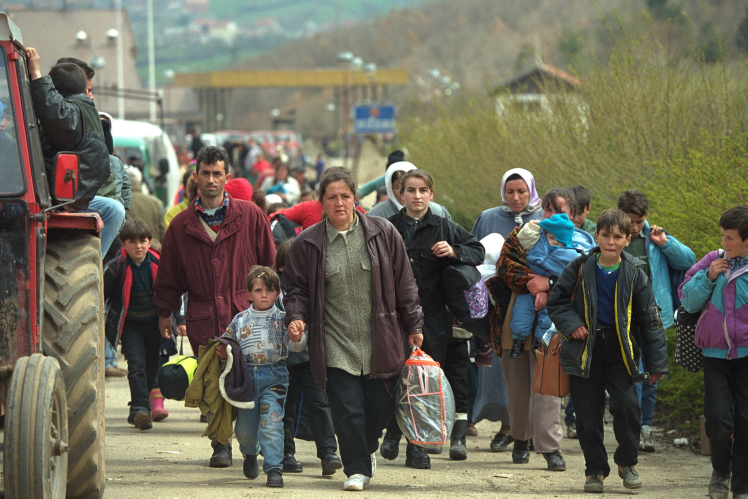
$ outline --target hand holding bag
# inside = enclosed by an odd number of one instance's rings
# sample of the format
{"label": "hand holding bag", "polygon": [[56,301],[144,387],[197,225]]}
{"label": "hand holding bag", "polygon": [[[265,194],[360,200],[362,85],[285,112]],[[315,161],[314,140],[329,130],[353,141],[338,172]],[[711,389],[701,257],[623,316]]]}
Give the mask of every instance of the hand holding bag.
{"label": "hand holding bag", "polygon": [[535,351],[536,358],[535,373],[535,379],[533,387],[533,392],[543,395],[547,395],[557,397],[564,397],[570,395],[570,376],[564,372],[560,364],[560,352],[562,340],[561,335],[557,333],[552,336],[547,349],[541,341],[539,349]]}

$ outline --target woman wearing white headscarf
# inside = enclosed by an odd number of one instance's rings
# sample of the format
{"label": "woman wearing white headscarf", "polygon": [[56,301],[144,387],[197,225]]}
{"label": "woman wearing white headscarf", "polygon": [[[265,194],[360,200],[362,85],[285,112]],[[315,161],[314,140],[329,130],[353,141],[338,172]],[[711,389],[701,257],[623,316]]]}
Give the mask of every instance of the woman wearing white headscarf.
{"label": "woman wearing white headscarf", "polygon": [[[472,231],[473,235],[482,240],[491,234],[499,234],[502,238],[501,243],[516,228],[529,221],[542,219],[541,201],[537,193],[534,176],[527,170],[518,168],[507,171],[502,178],[501,191],[502,205],[483,211],[474,224]],[[483,367],[479,369],[479,391],[473,407],[472,416],[473,424],[485,419],[491,421],[502,421],[502,426],[491,442],[490,449],[495,452],[507,450],[512,442],[506,385],[501,359],[493,353],[491,367]],[[487,248],[487,255],[492,251]]]}
{"label": "woman wearing white headscarf", "polygon": [[[403,207],[399,190],[399,178],[402,173],[418,168],[410,162],[405,161],[401,161],[391,164],[388,168],[385,175],[385,184],[389,199],[382,202],[374,206],[367,214],[384,218],[390,218],[399,212]],[[451,216],[446,208],[433,201],[428,205],[434,215],[444,218],[451,219]]]}

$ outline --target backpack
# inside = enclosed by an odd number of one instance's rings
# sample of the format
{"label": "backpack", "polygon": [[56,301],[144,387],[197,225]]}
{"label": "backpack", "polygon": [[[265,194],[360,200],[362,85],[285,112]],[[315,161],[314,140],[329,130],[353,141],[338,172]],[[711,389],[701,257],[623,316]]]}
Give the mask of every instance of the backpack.
{"label": "backpack", "polygon": [[183,345],[184,337],[180,337],[180,344],[179,355],[172,358],[161,367],[157,377],[159,386],[162,394],[165,398],[179,401],[184,400],[187,389],[192,381],[198,363],[196,357],[183,355]]}

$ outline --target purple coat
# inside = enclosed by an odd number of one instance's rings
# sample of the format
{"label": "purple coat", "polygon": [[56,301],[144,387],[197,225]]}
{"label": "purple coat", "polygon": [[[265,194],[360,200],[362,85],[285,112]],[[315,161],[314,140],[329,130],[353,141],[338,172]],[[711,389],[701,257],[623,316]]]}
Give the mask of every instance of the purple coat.
{"label": "purple coat", "polygon": [[686,277],[678,291],[684,308],[687,312],[694,313],[701,311],[695,334],[695,343],[697,347],[702,348],[706,356],[715,357],[715,350],[727,350],[727,359],[734,359],[739,356],[738,349],[748,349],[748,266],[720,274],[713,283],[707,278],[708,266],[721,256],[719,251],[712,251],[699,261],[686,273]]}

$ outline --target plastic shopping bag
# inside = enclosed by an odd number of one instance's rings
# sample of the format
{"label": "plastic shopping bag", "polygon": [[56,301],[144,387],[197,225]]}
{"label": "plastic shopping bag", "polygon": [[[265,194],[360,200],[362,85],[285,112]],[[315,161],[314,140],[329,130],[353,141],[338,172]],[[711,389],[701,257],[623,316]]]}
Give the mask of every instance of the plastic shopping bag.
{"label": "plastic shopping bag", "polygon": [[439,364],[421,350],[415,347],[410,357],[405,363],[396,389],[396,416],[399,427],[410,443],[429,448],[437,447],[447,443],[453,427],[455,418],[455,403],[451,387]]}

